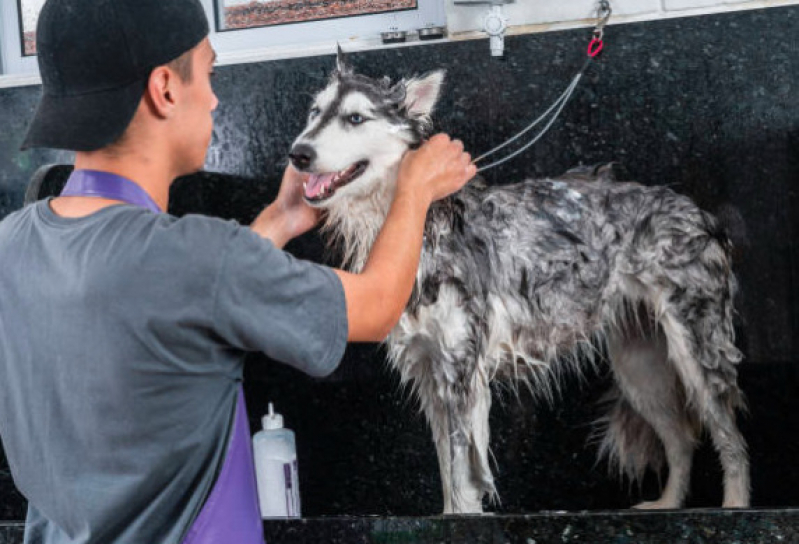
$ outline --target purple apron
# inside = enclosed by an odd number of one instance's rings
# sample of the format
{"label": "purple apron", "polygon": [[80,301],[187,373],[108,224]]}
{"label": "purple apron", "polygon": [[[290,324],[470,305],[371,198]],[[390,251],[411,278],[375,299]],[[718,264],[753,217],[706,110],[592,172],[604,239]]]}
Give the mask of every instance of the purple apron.
{"label": "purple apron", "polygon": [[221,544],[225,543],[246,544],[264,544],[263,527],[259,510],[250,433],[242,386],[239,387],[235,419],[225,460],[216,482],[201,511],[184,538],[183,544]]}
{"label": "purple apron", "polygon": [[[223,465],[215,483],[200,512],[187,532],[182,544],[264,544],[263,528],[258,503],[253,457],[250,439],[250,432],[242,386],[238,387],[235,417]],[[74,170],[60,196],[94,196],[123,201],[159,213],[163,212],[147,193],[133,181],[110,173],[87,170]]]}

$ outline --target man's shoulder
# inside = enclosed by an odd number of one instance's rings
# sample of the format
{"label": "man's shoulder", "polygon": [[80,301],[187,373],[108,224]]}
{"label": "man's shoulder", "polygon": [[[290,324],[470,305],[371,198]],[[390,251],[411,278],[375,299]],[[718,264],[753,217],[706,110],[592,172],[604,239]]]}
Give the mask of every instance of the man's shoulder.
{"label": "man's shoulder", "polygon": [[226,246],[234,239],[249,236],[252,230],[234,220],[227,220],[215,217],[195,214],[189,214],[179,217],[164,214],[157,217],[152,229],[167,240],[177,243],[185,243],[200,247],[205,245]]}
{"label": "man's shoulder", "polygon": [[13,210],[0,218],[0,225],[14,223],[12,222],[18,221],[22,218],[28,217],[30,216],[34,206],[38,204],[27,205],[21,208]]}
{"label": "man's shoulder", "polygon": [[12,211],[0,219],[0,238],[5,238],[11,236],[22,226],[30,222],[32,218],[34,209],[34,205],[29,205],[22,208]]}
{"label": "man's shoulder", "polygon": [[217,233],[223,235],[229,235],[240,229],[245,228],[239,223],[233,220],[227,220],[211,216],[195,214],[187,214],[179,217],[167,214],[160,214],[154,216],[160,227],[168,229],[178,234],[186,234],[184,235],[211,233]]}

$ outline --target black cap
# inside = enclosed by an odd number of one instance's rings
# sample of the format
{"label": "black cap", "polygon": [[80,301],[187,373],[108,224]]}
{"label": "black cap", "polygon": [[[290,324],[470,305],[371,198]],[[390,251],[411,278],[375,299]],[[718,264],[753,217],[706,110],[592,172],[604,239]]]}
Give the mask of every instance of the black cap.
{"label": "black cap", "polygon": [[36,36],[39,68],[43,84],[43,94],[22,148],[43,147],[80,151],[97,150],[116,141],[124,132],[132,119],[144,93],[152,69],[174,60],[200,43],[209,32],[208,21],[199,0],[47,0],[40,13]]}

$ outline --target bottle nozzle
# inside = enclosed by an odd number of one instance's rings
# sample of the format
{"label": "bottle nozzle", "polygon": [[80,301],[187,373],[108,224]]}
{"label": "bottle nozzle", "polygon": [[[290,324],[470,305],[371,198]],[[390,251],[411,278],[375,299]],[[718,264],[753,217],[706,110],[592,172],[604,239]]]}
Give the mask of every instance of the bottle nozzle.
{"label": "bottle nozzle", "polygon": [[273,404],[270,402],[268,405],[268,413],[262,417],[262,424],[264,429],[267,430],[278,429],[283,428],[283,420],[282,415],[274,412]]}

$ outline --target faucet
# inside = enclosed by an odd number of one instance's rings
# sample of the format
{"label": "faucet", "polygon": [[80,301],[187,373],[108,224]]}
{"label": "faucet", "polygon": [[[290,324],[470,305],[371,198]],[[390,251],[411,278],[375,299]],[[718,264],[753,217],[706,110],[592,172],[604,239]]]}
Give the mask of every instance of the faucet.
{"label": "faucet", "polygon": [[483,15],[483,29],[489,36],[491,55],[497,57],[503,56],[504,46],[504,37],[507,27],[508,19],[504,15],[502,11],[502,5],[512,3],[516,0],[454,0],[454,4],[459,5],[489,5],[489,10]]}

